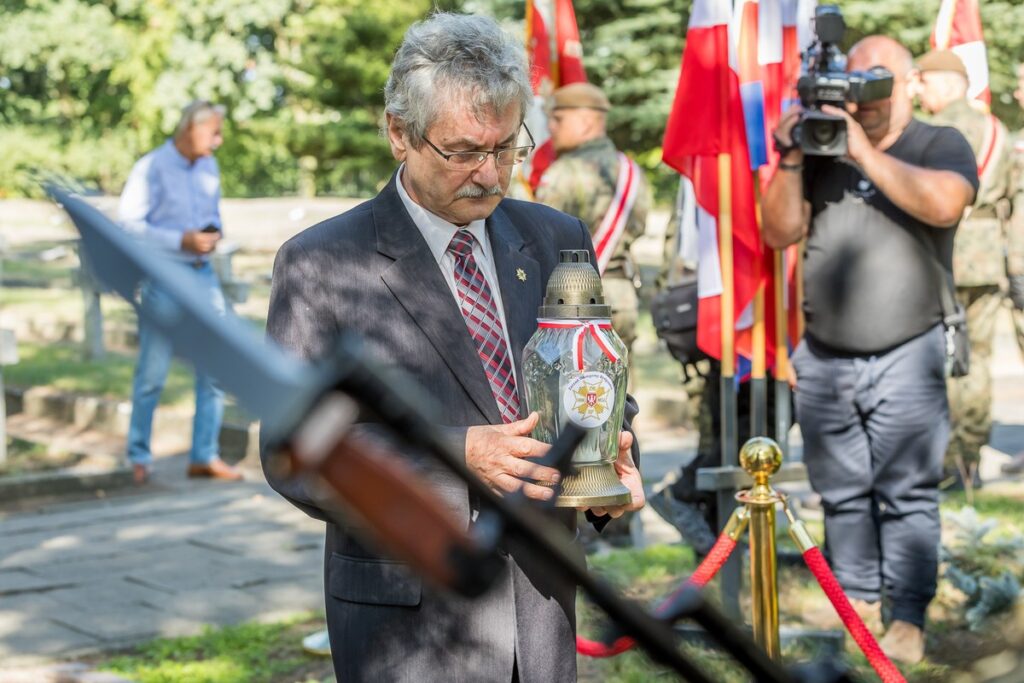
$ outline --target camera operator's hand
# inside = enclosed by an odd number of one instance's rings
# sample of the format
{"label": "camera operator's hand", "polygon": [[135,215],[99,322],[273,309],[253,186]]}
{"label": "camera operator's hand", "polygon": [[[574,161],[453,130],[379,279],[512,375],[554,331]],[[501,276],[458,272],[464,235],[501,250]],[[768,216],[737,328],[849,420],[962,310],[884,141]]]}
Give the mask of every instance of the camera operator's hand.
{"label": "camera operator's hand", "polygon": [[[792,148],[794,144],[792,132],[799,120],[802,110],[799,106],[794,106],[784,113],[773,133],[777,146],[781,145],[784,148]],[[803,158],[803,151],[797,146],[783,155],[783,159],[788,163],[800,163]]]}
{"label": "camera operator's hand", "polygon": [[841,116],[846,120],[847,128],[847,157],[859,165],[863,166],[866,156],[873,153],[875,149],[861,125],[845,109],[829,105],[822,105],[821,111],[830,115]]}
{"label": "camera operator's hand", "polygon": [[217,243],[221,238],[221,232],[205,232],[197,230],[191,230],[183,233],[181,241],[181,250],[197,254],[207,254],[211,252],[215,249]]}
{"label": "camera operator's hand", "polygon": [[1018,310],[1024,310],[1024,275],[1011,275],[1009,278],[1009,297],[1014,307]]}

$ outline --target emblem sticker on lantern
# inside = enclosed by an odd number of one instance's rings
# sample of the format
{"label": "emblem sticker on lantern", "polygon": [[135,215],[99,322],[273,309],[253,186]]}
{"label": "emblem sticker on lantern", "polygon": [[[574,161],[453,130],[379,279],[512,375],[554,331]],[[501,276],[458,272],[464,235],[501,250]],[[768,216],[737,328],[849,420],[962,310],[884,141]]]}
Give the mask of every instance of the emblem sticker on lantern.
{"label": "emblem sticker on lantern", "polygon": [[568,418],[577,425],[584,428],[595,428],[604,424],[610,417],[615,399],[615,389],[611,378],[601,372],[584,372],[572,378],[568,383],[563,393],[563,407]]}

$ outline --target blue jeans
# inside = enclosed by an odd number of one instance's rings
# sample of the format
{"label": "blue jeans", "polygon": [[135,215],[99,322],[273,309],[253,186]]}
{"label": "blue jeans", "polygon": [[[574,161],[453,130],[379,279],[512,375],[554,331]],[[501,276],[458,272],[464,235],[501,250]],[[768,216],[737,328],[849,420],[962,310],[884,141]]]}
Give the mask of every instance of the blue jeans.
{"label": "blue jeans", "polygon": [[[153,461],[150,446],[153,417],[166,381],[173,354],[171,342],[151,325],[139,318],[139,353],[133,381],[132,412],[128,436],[128,459],[134,464],[149,465]],[[223,392],[210,377],[197,372],[195,379],[195,409],[192,445],[189,456],[190,463],[207,464],[217,458],[219,453],[219,436],[223,413]],[[207,263],[194,271],[208,288],[211,299],[220,311],[227,310],[224,298],[212,266]],[[142,289],[142,304],[144,308],[158,309],[174,305],[158,288],[144,285]]]}
{"label": "blue jeans", "polygon": [[823,498],[826,546],[835,575],[849,597],[876,602],[884,591],[892,602],[892,618],[923,626],[926,608],[936,590],[940,528],[938,487],[949,434],[949,417],[944,374],[944,339],[941,324],[885,353],[861,356],[836,354],[805,337],[791,359],[797,375],[796,411],[804,441],[804,458],[812,486]]}

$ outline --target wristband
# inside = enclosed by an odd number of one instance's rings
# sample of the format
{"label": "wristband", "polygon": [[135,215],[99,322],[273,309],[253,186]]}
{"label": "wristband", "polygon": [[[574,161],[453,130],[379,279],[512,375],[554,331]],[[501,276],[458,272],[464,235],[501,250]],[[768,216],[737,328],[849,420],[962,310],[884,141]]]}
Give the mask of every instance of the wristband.
{"label": "wristband", "polygon": [[798,172],[802,171],[804,167],[803,163],[788,164],[780,161],[778,168],[785,171]]}
{"label": "wristband", "polygon": [[782,157],[783,157],[790,152],[796,150],[801,146],[794,141],[791,141],[788,145],[783,143],[778,136],[777,133],[773,133],[772,136],[773,145],[776,152]]}

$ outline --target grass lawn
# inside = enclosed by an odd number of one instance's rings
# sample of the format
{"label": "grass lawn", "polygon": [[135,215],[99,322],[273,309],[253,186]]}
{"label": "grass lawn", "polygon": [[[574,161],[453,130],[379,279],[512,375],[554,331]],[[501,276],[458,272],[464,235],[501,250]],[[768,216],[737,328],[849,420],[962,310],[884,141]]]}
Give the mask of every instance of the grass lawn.
{"label": "grass lawn", "polygon": [[[127,654],[101,659],[97,665],[142,683],[268,681],[296,682],[319,681],[331,675],[330,663],[304,655],[299,649],[300,638],[323,625],[317,617],[309,615],[276,624],[249,624],[210,631],[192,638],[157,640]],[[943,579],[929,614],[928,660],[920,665],[900,667],[910,683],[930,683],[949,680],[954,672],[978,659],[1000,651],[1005,645],[1004,634],[1009,617],[1005,613],[991,616],[978,631],[969,629],[964,618],[964,598]],[[668,593],[692,572],[697,562],[691,549],[681,545],[661,546],[640,550],[617,550],[589,557],[591,569],[619,587],[627,597],[649,605]],[[670,674],[636,650],[611,659],[578,658],[579,680],[588,683],[644,683],[654,680],[673,680]],[[780,572],[781,624],[800,627],[802,609],[827,602],[808,570],[802,567],[781,567]],[[998,537],[1024,533],[1024,522],[1019,513],[1024,494],[989,493],[983,490],[976,494],[977,511],[998,521]],[[683,650],[716,682],[748,681],[743,671],[723,654],[686,644]],[[598,638],[605,623],[603,614],[582,597],[578,601],[579,632],[585,637]],[[846,659],[863,681],[874,680],[875,675],[848,636]],[[785,662],[805,661],[823,655],[811,651],[806,644],[785,647],[783,654]],[[955,513],[964,507],[963,495],[951,495],[943,502],[943,513]],[[1013,567],[1019,578],[1024,578],[1024,563],[1007,563],[1004,559],[999,568]],[[749,614],[749,595],[741,596],[741,609]],[[713,582],[707,593],[715,601],[718,588]]]}
{"label": "grass lawn", "polygon": [[52,452],[44,445],[27,441],[22,439],[7,437],[7,459],[0,464],[0,477],[40,472],[72,466],[82,461],[86,456],[60,451]]}
{"label": "grass lawn", "polygon": [[[106,358],[100,361],[87,361],[83,359],[80,344],[57,344],[19,343],[19,363],[4,368],[4,380],[6,385],[16,387],[49,386],[59,390],[101,396],[114,399],[129,399],[136,356],[108,351]],[[162,405],[188,405],[193,394],[193,382],[191,372],[187,366],[175,361],[172,365],[161,400]]]}
{"label": "grass lawn", "polygon": [[301,641],[304,636],[325,626],[319,615],[305,614],[286,621],[270,624],[250,623],[218,629],[209,629],[199,636],[156,640],[127,653],[106,658],[93,663],[97,668],[115,673],[136,683],[319,683],[323,681],[334,681],[333,668],[328,658],[312,656],[302,650]]}

